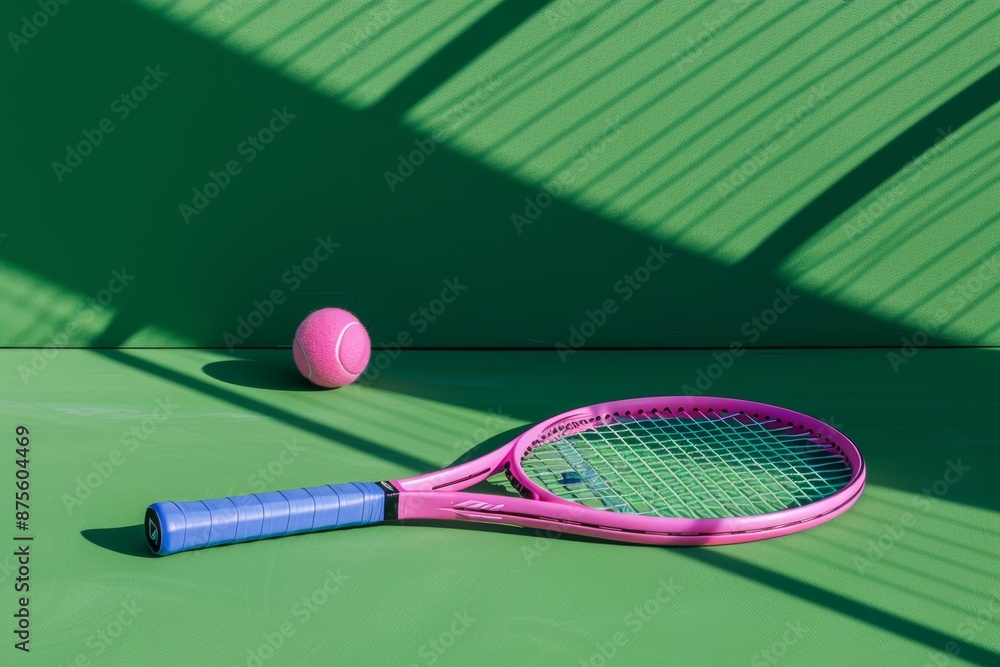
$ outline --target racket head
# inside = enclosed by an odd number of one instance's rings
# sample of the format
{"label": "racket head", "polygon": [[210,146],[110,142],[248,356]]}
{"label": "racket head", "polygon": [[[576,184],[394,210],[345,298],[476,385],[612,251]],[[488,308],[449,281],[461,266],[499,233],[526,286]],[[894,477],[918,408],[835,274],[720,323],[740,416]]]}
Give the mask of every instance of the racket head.
{"label": "racket head", "polygon": [[[446,469],[387,483],[399,493],[392,497],[395,519],[465,520],[516,525],[634,543],[673,545],[709,545],[754,541],[801,531],[834,518],[854,505],[865,485],[865,464],[859,450],[844,434],[826,423],[798,412],[771,405],[738,399],[691,396],[663,396],[610,402],[580,408],[552,417],[528,429],[513,441],[477,459]],[[720,493],[716,500],[730,504],[727,511],[693,511],[700,504],[680,502],[675,512],[668,503],[642,514],[641,507],[615,507],[615,503],[586,503],[561,483],[554,485],[531,468],[529,457],[556,443],[598,436],[600,431],[650,426],[644,419],[677,420],[671,425],[683,428],[683,439],[676,428],[668,429],[668,444],[692,439],[692,426],[700,422],[715,430],[726,422],[741,432],[752,425],[754,438],[738,448],[729,444],[712,454],[712,446],[702,454],[729,476],[723,492],[702,488],[701,493]],[[754,447],[777,448],[771,436],[778,434],[797,446],[809,447],[834,467],[826,476],[829,485],[796,496],[797,484],[781,476],[781,467],[796,461],[769,451],[759,462],[771,474],[763,475],[764,486],[754,493]],[[461,492],[503,470],[522,498]],[[660,453],[681,472],[711,480],[706,470],[692,470],[681,465],[699,459],[689,447]],[[771,492],[790,491],[792,502],[783,507],[764,493],[769,484]],[[661,473],[657,481],[662,492],[682,483]],[[799,472],[812,473],[816,457],[807,457]],[[567,463],[562,471],[585,477],[586,468],[575,469]],[[703,502],[701,510],[720,508]],[[614,495],[627,501],[620,490]]]}
{"label": "racket head", "polygon": [[514,440],[503,464],[511,482],[523,497],[561,507],[554,520],[599,528],[605,531],[628,531],[627,541],[657,543],[714,544],[751,541],[804,530],[841,514],[857,500],[865,484],[865,465],[860,451],[844,434],[822,421],[785,408],[739,399],[691,396],[666,396],[615,401],[572,410],[537,424]]}

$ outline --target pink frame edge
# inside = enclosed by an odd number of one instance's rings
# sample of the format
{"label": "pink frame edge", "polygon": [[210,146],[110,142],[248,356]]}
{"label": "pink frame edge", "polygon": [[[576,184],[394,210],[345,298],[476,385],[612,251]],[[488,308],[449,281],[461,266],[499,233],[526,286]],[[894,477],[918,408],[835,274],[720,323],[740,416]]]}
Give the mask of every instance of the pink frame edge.
{"label": "pink frame edge", "polygon": [[[474,460],[443,470],[392,482],[399,491],[399,520],[463,520],[484,523],[505,524],[631,543],[663,545],[716,545],[754,541],[795,533],[830,520],[849,509],[860,496],[865,484],[866,472],[863,458],[855,445],[836,429],[812,417],[781,407],[739,399],[692,396],[664,396],[617,401],[588,406],[557,415],[530,428],[507,445]],[[841,448],[854,472],[851,481],[834,495],[806,506],[754,516],[713,519],[646,517],[590,508],[558,497],[532,482],[521,470],[519,462],[525,449],[544,431],[567,422],[618,413],[648,411],[654,408],[691,411],[709,409],[754,413],[793,422],[797,426],[830,440]],[[512,475],[537,499],[470,493],[460,491],[501,471],[509,464]]]}

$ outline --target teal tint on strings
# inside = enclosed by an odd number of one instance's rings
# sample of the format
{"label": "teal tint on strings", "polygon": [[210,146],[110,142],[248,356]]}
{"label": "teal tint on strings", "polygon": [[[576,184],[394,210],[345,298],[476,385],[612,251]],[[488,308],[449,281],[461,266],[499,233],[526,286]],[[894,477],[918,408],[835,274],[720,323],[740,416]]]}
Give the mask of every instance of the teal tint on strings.
{"label": "teal tint on strings", "polygon": [[520,464],[529,479],[557,496],[598,509],[651,516],[703,519],[757,515],[805,505],[835,494],[850,482],[853,471],[840,453],[817,442],[809,433],[796,433],[794,427],[775,420],[757,422],[745,414],[724,416],[620,418],[616,421],[539,444],[526,454]]}

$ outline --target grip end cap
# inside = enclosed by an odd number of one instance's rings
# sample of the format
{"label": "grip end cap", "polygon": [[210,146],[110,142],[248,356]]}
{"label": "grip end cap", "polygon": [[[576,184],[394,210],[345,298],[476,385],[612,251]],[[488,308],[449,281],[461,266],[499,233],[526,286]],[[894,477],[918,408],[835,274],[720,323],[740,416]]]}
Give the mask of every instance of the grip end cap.
{"label": "grip end cap", "polygon": [[157,502],[147,508],[143,525],[146,542],[153,553],[159,555],[167,555],[182,550],[183,536],[184,517],[180,509],[173,502]]}

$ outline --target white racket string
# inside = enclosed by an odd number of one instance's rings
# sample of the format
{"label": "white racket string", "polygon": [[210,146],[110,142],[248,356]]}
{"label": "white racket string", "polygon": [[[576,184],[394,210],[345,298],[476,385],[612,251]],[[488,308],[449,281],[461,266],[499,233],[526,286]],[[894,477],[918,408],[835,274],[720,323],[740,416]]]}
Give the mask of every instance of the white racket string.
{"label": "white racket string", "polygon": [[595,508],[642,515],[699,519],[748,516],[802,506],[830,496],[849,484],[853,471],[842,455],[808,432],[800,432],[776,420],[758,420],[742,414],[662,417],[650,415],[624,417],[542,443],[530,450],[521,461],[521,468],[531,480],[556,495]]}

